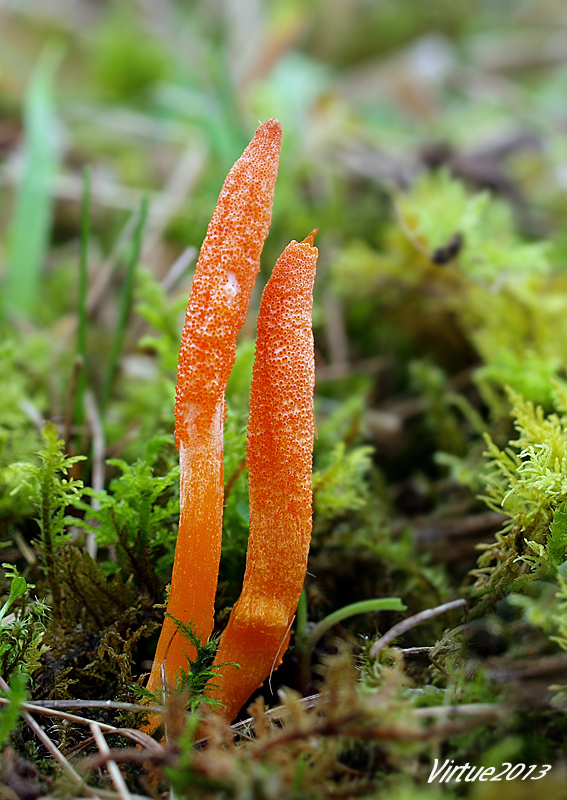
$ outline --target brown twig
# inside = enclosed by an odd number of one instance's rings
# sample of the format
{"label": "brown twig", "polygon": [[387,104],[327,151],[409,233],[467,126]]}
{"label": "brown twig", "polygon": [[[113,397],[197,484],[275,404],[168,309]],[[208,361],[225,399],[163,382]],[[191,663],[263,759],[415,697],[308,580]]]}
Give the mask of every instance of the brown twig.
{"label": "brown twig", "polygon": [[[331,719],[318,719],[312,726],[301,728],[293,727],[288,730],[284,729],[256,743],[254,749],[254,757],[259,757],[268,751],[298,739],[308,738],[316,735],[326,737],[340,736],[348,738],[371,739],[386,741],[422,741],[440,737],[455,736],[470,729],[472,722],[466,721],[416,728],[409,725],[390,726],[372,725],[365,712],[360,710],[350,710],[341,715],[335,716]],[[501,705],[479,704],[479,706],[449,706],[433,708],[417,709],[413,711],[414,718],[420,719],[426,717],[443,717],[447,719],[458,715],[460,710],[464,716],[475,717],[475,725],[486,719],[500,718],[508,709]]]}
{"label": "brown twig", "polygon": [[99,724],[95,722],[91,722],[89,726],[93,734],[94,739],[98,747],[101,754],[106,757],[106,767],[116,790],[122,800],[131,800],[131,796],[123,777],[115,761],[111,756],[111,752],[105,739]]}
{"label": "brown twig", "polygon": [[[33,718],[27,708],[29,704],[22,704],[23,712],[23,718],[36,736],[42,743],[53,757],[60,765],[66,774],[73,782],[78,787],[88,789],[83,780],[41,727]],[[0,676],[0,689],[10,695],[10,688],[4,679]],[[11,700],[4,698],[0,698],[7,705]]]}
{"label": "brown twig", "polygon": [[506,516],[497,512],[489,511],[483,513],[467,515],[447,520],[438,520],[427,523],[421,527],[418,520],[414,529],[414,535],[420,543],[429,542],[441,538],[454,538],[475,537],[488,534],[500,529],[506,520]]}
{"label": "brown twig", "polygon": [[[34,711],[39,709],[54,710],[74,708],[107,709],[148,712],[149,705],[144,704],[107,700],[61,699],[59,700],[41,700],[33,701],[30,710]],[[165,706],[151,706],[151,709],[157,712],[161,712],[165,711]],[[0,698],[0,703],[8,702],[4,699]]]}
{"label": "brown twig", "polygon": [[[51,717],[55,717],[79,724],[90,725],[92,720],[37,703],[23,703],[22,708],[32,721],[31,712]],[[162,746],[151,737],[139,730],[128,728],[119,728],[102,722],[98,722],[99,727],[105,732],[124,736],[147,748],[161,750]],[[147,712],[151,710],[162,711],[163,707],[138,706],[131,704],[117,704],[111,705],[109,701],[99,701],[100,705],[95,701],[43,701],[47,704],[68,702],[74,705],[84,704],[88,707],[102,708],[117,707],[122,707],[126,706]],[[5,691],[10,691],[6,683],[0,677],[0,688]],[[7,705],[11,703],[9,699],[0,697],[0,705]]]}
{"label": "brown twig", "polygon": [[464,608],[466,616],[467,610],[467,605],[465,599],[459,599],[441,605],[431,609],[427,609],[403,620],[395,625],[374,644],[369,653],[369,657],[376,658],[382,649],[399,636],[416,626],[437,616],[460,607]]}

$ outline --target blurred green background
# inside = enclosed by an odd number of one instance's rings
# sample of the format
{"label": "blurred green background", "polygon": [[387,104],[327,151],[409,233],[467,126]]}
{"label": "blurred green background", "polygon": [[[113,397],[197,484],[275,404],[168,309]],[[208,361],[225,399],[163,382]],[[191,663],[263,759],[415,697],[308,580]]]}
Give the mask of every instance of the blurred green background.
{"label": "blurred green background", "polygon": [[[31,632],[3,676],[22,668],[34,697],[132,697],[132,683],[151,665],[176,536],[179,499],[173,411],[179,335],[195,262],[223,180],[263,119],[277,117],[285,131],[271,228],[227,396],[224,542],[217,606],[219,628],[239,593],[249,524],[244,449],[255,318],[262,287],[284,246],[318,228],[319,261],[314,308],[317,436],[314,455],[314,527],[308,577],[290,648],[275,681],[305,691],[320,679],[311,666],[337,648],[328,630],[312,653],[306,647],[309,625],[353,604],[398,595],[412,614],[465,595],[477,620],[464,630],[460,610],[408,632],[403,645],[434,650],[436,661],[373,661],[367,656],[372,638],[400,620],[399,612],[343,616],[338,631],[361,660],[357,680],[369,697],[384,689],[393,720],[399,704],[488,703],[505,690],[518,663],[537,669],[549,655],[561,674],[566,649],[567,455],[567,13],[563,0],[113,0],[0,0],[0,547],[8,568],[2,586]],[[543,714],[501,745],[499,731],[487,725],[447,752],[464,761],[494,745],[494,764],[509,750],[529,763],[538,739],[542,759],[564,759],[564,720],[550,734]],[[385,745],[387,757],[367,742],[344,757],[352,776],[371,775],[390,797],[382,774],[406,773],[424,784],[431,751]],[[14,564],[56,611],[51,619],[29,599]],[[12,627],[0,627],[0,652],[9,651]],[[301,779],[285,768],[279,777],[287,788]],[[534,694],[552,707],[545,678]],[[564,707],[564,686],[552,701]],[[442,638],[453,624],[455,644]],[[45,541],[50,522],[56,547]],[[249,785],[257,779],[253,756]]]}

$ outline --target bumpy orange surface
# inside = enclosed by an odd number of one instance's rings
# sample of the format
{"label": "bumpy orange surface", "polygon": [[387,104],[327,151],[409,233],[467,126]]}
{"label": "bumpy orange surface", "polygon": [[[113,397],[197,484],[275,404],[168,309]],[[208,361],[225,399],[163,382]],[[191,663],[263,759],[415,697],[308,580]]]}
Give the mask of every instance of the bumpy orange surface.
{"label": "bumpy orange surface", "polygon": [[253,692],[280,663],[289,641],[289,633],[305,577],[312,522],[312,496],[311,479],[314,430],[313,401],[314,379],[314,357],[312,327],[312,295],[318,251],[313,245],[314,233],[303,242],[291,242],[280,257],[264,290],[258,320],[256,351],[251,390],[247,446],[250,495],[250,531],[243,588],[221,639],[215,663],[238,662],[242,669],[231,666],[221,667],[222,679],[220,688],[210,693],[225,706],[218,712],[228,720],[232,719]]}
{"label": "bumpy orange surface", "polygon": [[[213,614],[222,536],[223,482],[222,442],[225,388],[236,356],[236,338],[245,318],[265,239],[268,234],[281,141],[281,126],[276,120],[269,120],[260,126],[251,142],[227,176],[200,252],[188,304],[180,349],[175,410],[176,438],[180,453],[180,488],[181,510],[168,610],[171,615],[185,623],[194,622],[198,634],[208,638],[213,628]],[[185,651],[193,658],[195,649],[177,632],[173,622],[166,617],[161,633],[148,686],[152,692],[161,687],[163,671],[167,683],[174,687],[179,668],[188,669]]]}

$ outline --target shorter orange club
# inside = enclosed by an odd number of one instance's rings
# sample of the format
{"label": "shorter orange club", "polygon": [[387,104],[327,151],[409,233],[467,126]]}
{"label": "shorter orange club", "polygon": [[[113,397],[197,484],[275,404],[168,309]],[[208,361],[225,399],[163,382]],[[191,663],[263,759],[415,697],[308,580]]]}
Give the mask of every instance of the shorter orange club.
{"label": "shorter orange club", "polygon": [[[279,258],[263,293],[257,326],[256,350],[251,389],[247,444],[250,497],[250,529],[243,589],[221,638],[215,661],[222,676],[219,688],[209,693],[224,704],[217,712],[230,722],[250,696],[281,662],[290,638],[290,631],[305,577],[312,524],[312,492],[311,481],[314,429],[313,396],[315,374],[312,323],[312,295],[318,251],[313,245],[315,231],[301,243],[292,241]],[[242,667],[238,671],[227,662],[236,662]]]}

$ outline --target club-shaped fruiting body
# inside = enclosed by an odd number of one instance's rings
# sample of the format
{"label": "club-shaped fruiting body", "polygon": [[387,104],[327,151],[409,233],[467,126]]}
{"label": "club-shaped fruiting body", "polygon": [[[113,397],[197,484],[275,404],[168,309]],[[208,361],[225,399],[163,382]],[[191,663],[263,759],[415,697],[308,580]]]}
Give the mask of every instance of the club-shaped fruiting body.
{"label": "club-shaped fruiting body", "polygon": [[[290,631],[306,572],[312,517],[311,465],[314,430],[313,402],[314,354],[311,324],[313,287],[317,257],[313,233],[302,242],[291,242],[278,260],[262,296],[251,390],[247,446],[250,498],[250,532],[243,588],[221,639],[215,662],[219,672],[219,684],[209,694],[222,702],[219,713],[230,720],[281,660],[289,642]],[[259,127],[253,140],[227,177],[201,249],[187,310],[179,358],[176,403],[176,439],[180,454],[180,522],[167,612],[175,619],[195,626],[195,633],[205,641],[211,633],[222,536],[223,484],[222,436],[225,411],[225,389],[236,355],[236,338],[246,314],[264,240],[268,234],[282,132],[276,120],[270,120]],[[178,676],[189,669],[187,658],[194,658],[194,648],[169,617],[165,617],[148,686],[150,690],[175,688]],[[239,671],[227,662],[238,662]]]}
{"label": "club-shaped fruiting body", "polygon": [[[257,324],[256,350],[251,389],[247,444],[250,499],[250,529],[243,589],[221,638],[216,658],[222,677],[219,687],[210,694],[224,704],[219,711],[230,722],[250,696],[280,663],[289,641],[290,631],[305,577],[312,524],[312,494],[311,479],[314,430],[313,396],[315,371],[312,326],[312,295],[318,251],[313,245],[315,232],[302,242],[291,241],[278,260],[263,293]],[[239,671],[227,661],[240,664]]]}
{"label": "club-shaped fruiting body", "polygon": [[[270,226],[273,197],[281,143],[281,128],[277,120],[268,120],[259,127],[253,139],[227,176],[200,252],[188,304],[180,349],[175,410],[177,442],[180,454],[180,520],[170,592],[167,610],[172,617],[186,624],[195,623],[197,634],[207,640],[213,628],[213,615],[222,537],[223,485],[222,435],[225,410],[225,389],[236,355],[236,339],[246,315],[263,245]],[[194,648],[177,629],[172,619],[166,617],[160,636],[148,685],[149,690],[175,687],[178,674],[188,669],[187,656],[194,657]]]}

